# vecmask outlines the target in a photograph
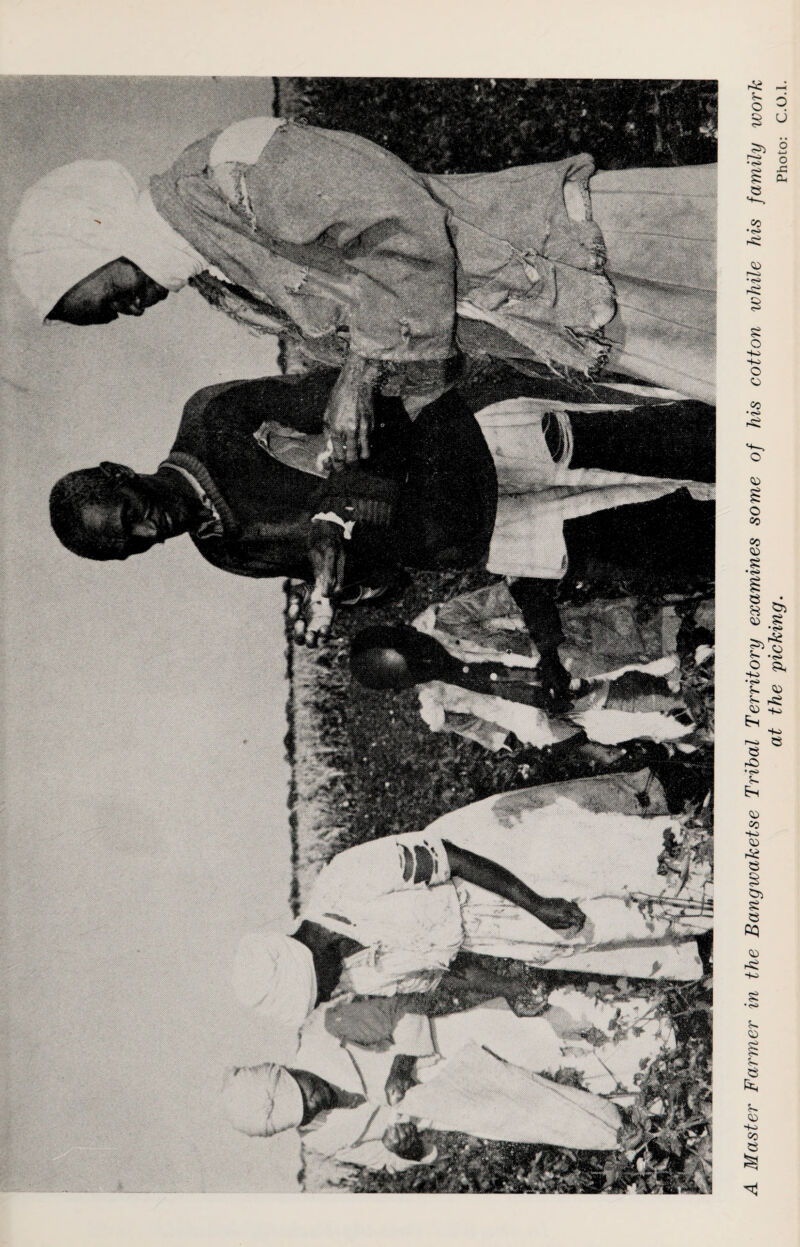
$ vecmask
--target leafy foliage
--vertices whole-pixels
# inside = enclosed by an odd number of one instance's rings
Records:
[[[709,163],[716,159],[717,99],[716,82],[684,80],[523,79],[297,78],[279,81],[278,111],[325,128],[356,132],[384,146],[424,173],[475,172],[553,160],[587,150],[601,169]]]
[[[639,1088],[635,1103],[626,1111],[617,1151],[611,1154],[482,1141],[455,1134],[430,1133],[439,1151],[436,1163],[393,1175],[352,1169],[342,1180],[347,1189],[363,1192],[538,1193],[708,1193],[711,1189],[711,1101],[710,1034],[711,996],[710,979],[680,990],[653,988],[654,1007],[670,1013],[683,1040],[675,1051],[658,1056],[639,1076]],[[633,986],[622,979],[612,988],[588,983],[587,990],[624,999]],[[573,1081],[563,1073],[560,1081]],[[642,984],[636,984],[637,994],[641,994]]]

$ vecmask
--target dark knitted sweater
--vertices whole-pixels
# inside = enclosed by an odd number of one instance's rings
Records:
[[[222,537],[191,537],[200,553],[216,566],[241,575],[311,577],[306,549],[311,515],[351,505],[358,520],[348,551],[347,579],[350,583],[398,564],[424,568],[467,567],[485,555],[495,520],[497,492],[494,467],[478,424],[457,394],[451,391],[424,410],[412,425],[399,399],[376,395],[376,420],[370,460],[324,479],[277,461],[252,436],[266,419],[310,435],[322,432],[324,411],[337,374],[331,369],[303,377],[273,377],[222,384],[199,391],[186,404],[178,434],[167,461],[186,468],[202,485],[219,513],[224,529]]]

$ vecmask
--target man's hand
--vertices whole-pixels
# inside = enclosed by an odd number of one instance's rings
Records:
[[[562,898],[542,898],[536,907],[536,917],[545,925],[554,930],[563,932],[566,936],[577,935],[583,927],[586,921],[586,916],[583,912],[575,903]]]
[[[416,1082],[414,1075],[414,1058],[399,1053],[394,1059],[389,1075],[385,1084],[385,1092],[387,1101],[391,1106],[400,1102],[408,1091]]]
[[[345,561],[345,541],[343,528],[336,523],[318,520],[312,522],[309,540],[309,555],[314,575],[314,584],[310,591],[306,585],[293,590],[288,610],[289,619],[294,622],[294,640],[314,648],[319,641],[327,638],[331,629],[336,603],[341,594],[344,581]]]
[[[421,1160],[425,1153],[425,1146],[422,1137],[413,1122],[395,1122],[386,1129],[382,1136],[382,1141],[387,1150],[405,1159],[416,1161]]]
[[[378,365],[373,361],[368,361],[351,353],[346,360],[329,399],[325,414],[325,423],[329,433],[329,444],[331,465],[334,470],[340,470],[347,464],[353,464],[370,456],[370,441],[374,420],[373,389],[378,377]]]

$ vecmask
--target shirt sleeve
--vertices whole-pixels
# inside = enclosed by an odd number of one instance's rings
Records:
[[[267,419],[300,433],[311,435],[322,433],[324,429],[324,412],[338,374],[335,370],[324,368],[303,376],[274,376],[234,382],[226,386],[229,402],[242,424],[251,419],[253,430]]]
[[[404,1010],[405,1004],[402,996],[388,997],[365,997],[341,1000],[325,1009],[324,1024],[326,1032],[341,1042],[383,1052],[390,1049],[397,1024]]]
[[[344,1000],[328,1007],[325,1014],[325,1029],[333,1036],[343,1042],[378,1051],[387,1051],[391,1048],[399,1054],[416,1057],[435,1055],[430,1019],[417,1011],[403,995],[389,997],[373,997]]]
[[[442,838],[425,832],[411,832],[390,838],[394,863],[392,873],[392,887],[386,890],[396,891],[423,886],[432,886],[450,881],[450,868],[448,856]]]
[[[324,867],[315,881],[305,911],[306,916],[322,922],[331,919],[347,925],[351,920],[347,912],[359,912],[366,895],[372,901],[380,896],[411,889],[435,886],[450,881],[449,859],[441,837],[424,832],[412,832],[372,840],[341,852]]]
[[[355,274],[355,300],[349,329],[352,350],[367,358],[403,363],[415,360],[446,359],[455,353],[456,254],[447,229],[447,210],[432,197],[421,178],[400,160],[378,146],[352,135],[289,124],[274,133],[257,162],[246,172],[247,193],[260,227],[277,240],[297,246],[319,245],[336,253]]]

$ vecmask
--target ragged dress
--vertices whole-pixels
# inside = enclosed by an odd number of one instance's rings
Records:
[[[437,176],[415,172],[396,157],[360,136],[265,118],[240,122],[189,147],[166,173],[152,179],[150,189],[157,211],[214,268],[247,294],[249,302],[194,281],[207,298],[265,331],[296,337],[310,356],[329,363],[340,361],[347,346],[367,358],[380,360],[412,378],[450,358],[456,351],[592,374],[611,352],[611,368],[709,402],[714,402],[716,166],[597,173],[588,154],[491,173]]]
[[[416,172],[391,153],[357,135],[297,124],[275,117],[246,118],[192,144],[141,195],[129,173],[115,161],[77,161],[49,173],[27,192],[9,234],[9,254],[17,282],[45,320],[68,290],[109,262],[124,257],[169,291],[191,283],[204,297],[258,332],[282,334],[319,362],[340,365],[349,351],[382,364],[384,377],[395,377],[403,392],[428,393],[442,381],[457,353],[507,360],[523,371],[542,367],[594,376],[610,358],[611,368],[707,402],[714,402],[716,166],[597,172],[589,154],[489,173],[438,176]]]

